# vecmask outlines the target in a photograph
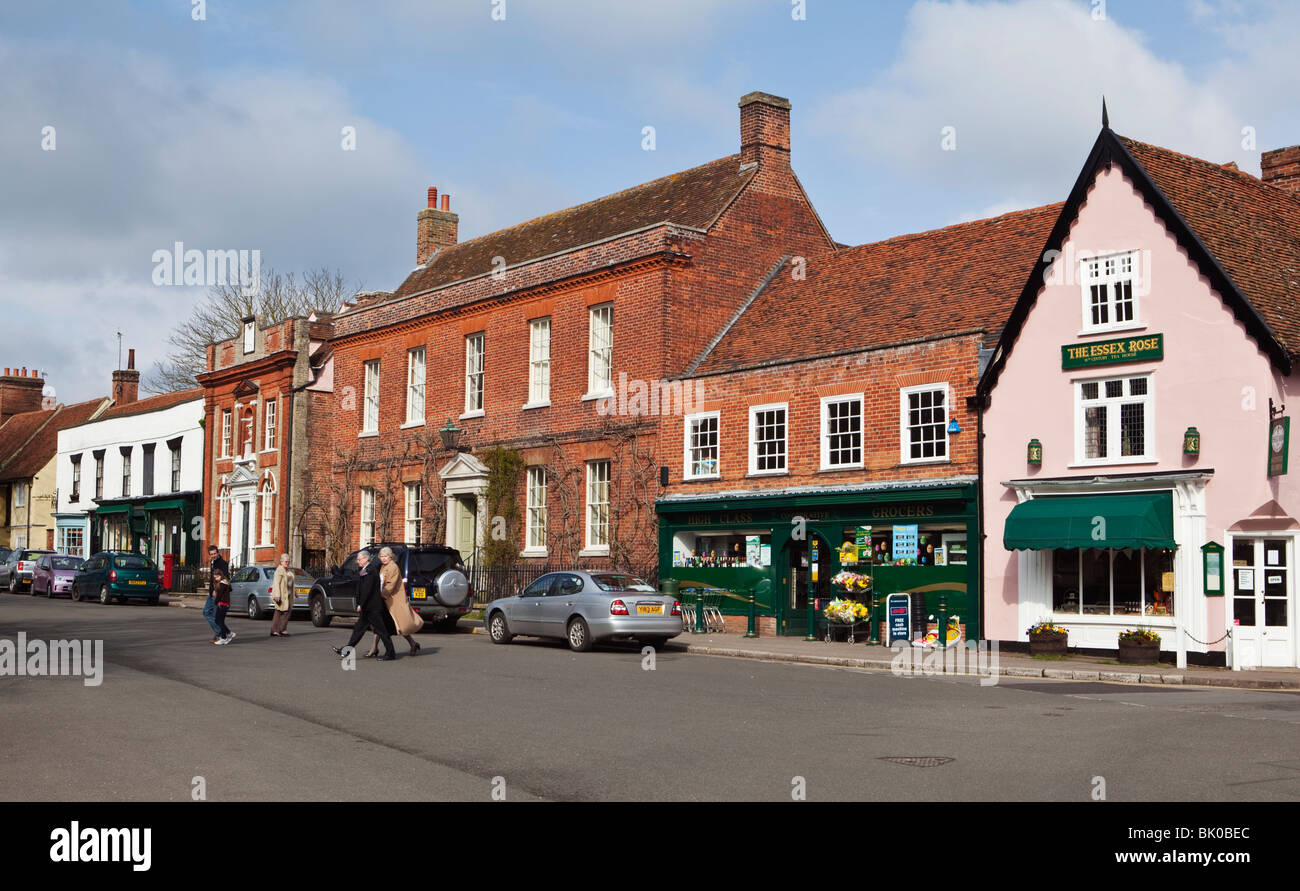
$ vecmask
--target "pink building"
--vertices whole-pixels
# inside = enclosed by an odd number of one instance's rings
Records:
[[[1026,641],[1028,627],[1043,618],[1067,627],[1071,647],[1114,650],[1121,630],[1143,626],[1159,632],[1165,652],[1184,644],[1192,659],[1238,667],[1297,666],[1296,565],[1300,555],[1300,466],[1289,473],[1289,413],[1300,401],[1300,146],[1263,154],[1263,181],[1240,171],[1117,136],[1105,124],[1002,335],[980,387],[984,431],[982,473],[985,635],[992,640]],[[1221,564],[1204,547],[1223,545]]]

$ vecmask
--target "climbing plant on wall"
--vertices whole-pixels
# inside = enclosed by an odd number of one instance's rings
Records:
[[[493,447],[478,455],[488,469],[486,497],[488,510],[488,525],[485,536],[484,561],[487,566],[509,565],[516,562],[521,545],[521,518],[520,503],[522,480],[526,465],[520,453],[512,449]]]

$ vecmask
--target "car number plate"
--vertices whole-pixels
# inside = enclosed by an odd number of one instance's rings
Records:
[[[638,604],[637,609],[638,614],[663,614],[663,604]]]
[[[412,594],[414,599],[426,599],[427,595],[425,587],[415,587]]]
[[[304,595],[308,594],[310,589],[306,587],[296,587],[295,590],[297,594]]]
[[[143,580],[139,580],[131,579],[133,580],[128,580],[128,584],[133,585],[145,585],[148,583]]]

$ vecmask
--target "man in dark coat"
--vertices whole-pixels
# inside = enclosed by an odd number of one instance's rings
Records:
[[[372,563],[368,551],[362,550],[357,554],[360,567],[360,577],[357,587],[357,605],[360,615],[353,629],[351,637],[344,648],[333,647],[335,653],[341,656],[354,649],[363,637],[367,630],[372,630],[378,635],[384,646],[385,652],[379,661],[391,661],[396,659],[394,648],[384,620],[387,611],[380,592],[379,573]]]
[[[216,620],[216,601],[214,595],[215,574],[218,569],[224,577],[229,578],[229,569],[227,561],[221,557],[220,552],[216,546],[209,546],[208,552],[210,560],[209,587],[209,595],[203,610],[203,614],[213,631],[213,644],[224,637],[224,636]]]

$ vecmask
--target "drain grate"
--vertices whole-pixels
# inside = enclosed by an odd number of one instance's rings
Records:
[[[952,762],[954,758],[943,756],[883,756],[878,759],[900,764],[918,767],[930,767],[941,766]]]

